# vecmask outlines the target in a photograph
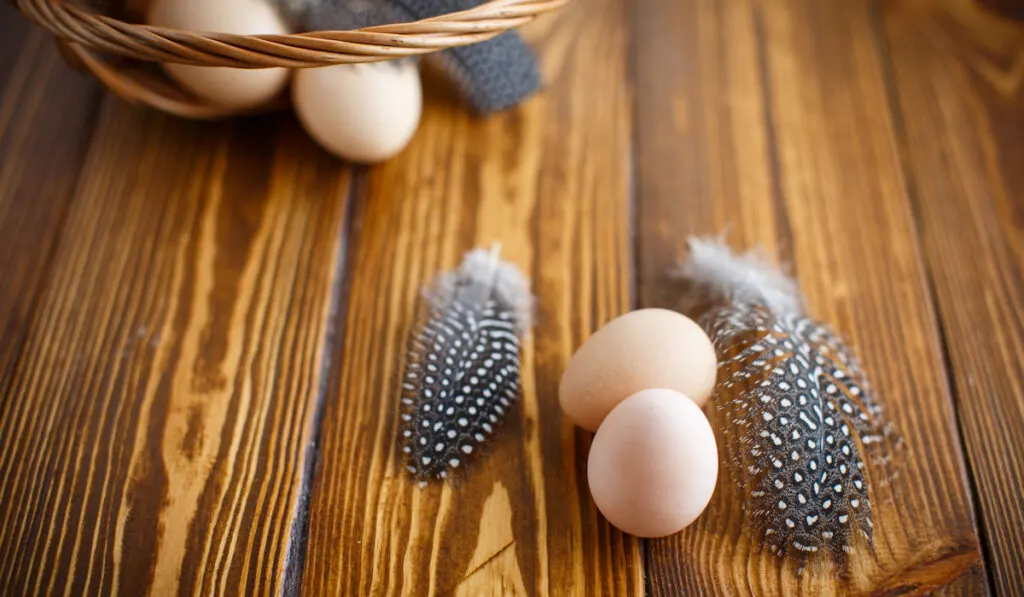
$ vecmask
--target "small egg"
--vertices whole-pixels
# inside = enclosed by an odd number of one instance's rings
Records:
[[[409,60],[380,63],[341,65],[300,70],[296,73],[293,85],[293,103],[297,114],[307,132],[327,150],[344,159],[365,163],[379,162],[397,154],[405,147],[417,129],[422,109],[422,89],[417,65]]]
[[[591,446],[588,463],[588,482],[592,496],[600,512],[617,528],[640,537],[660,537],[676,533],[694,521],[705,509],[714,491],[718,473],[718,455],[716,441],[708,420],[696,404],[677,392],[663,389],[651,389],[632,395],[614,408],[599,428]]]
[[[151,25],[191,31],[245,34],[287,34],[288,30],[284,22],[266,0],[155,0],[150,7],[147,20]],[[282,91],[288,79],[289,70],[284,68],[252,69],[195,66],[171,63],[163,63],[164,70],[185,88],[198,96],[218,105],[240,109],[255,107],[268,102]]]
[[[711,395],[716,378],[716,360],[714,348],[706,333],[694,321],[678,313],[662,309],[643,309],[626,314],[610,322],[586,340],[569,362],[560,383],[559,398],[562,409],[578,426],[594,432],[610,411],[626,397],[648,388],[666,388],[685,394],[702,407]]]

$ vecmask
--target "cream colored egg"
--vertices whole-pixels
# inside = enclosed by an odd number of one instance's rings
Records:
[[[640,537],[660,537],[676,533],[694,521],[705,509],[714,492],[718,473],[717,445],[710,424],[698,406],[684,396],[671,390],[653,389],[632,395],[614,408],[599,428],[591,446],[588,463],[588,481],[592,496],[599,510],[617,528]]]
[[[626,397],[648,388],[665,388],[675,390],[690,397],[700,406],[704,405],[712,392],[716,375],[716,360],[714,348],[706,333],[692,320],[678,313],[662,309],[643,309],[626,314],[610,322],[588,338],[571,359],[561,379],[559,398],[563,411],[579,426],[594,432],[609,412]]]
[[[381,63],[342,65],[301,70],[296,73],[293,85],[293,104],[301,122],[309,134],[327,150],[342,158],[357,162],[370,163],[386,160],[400,152],[407,144],[417,129],[422,109],[422,88],[417,65],[409,60]]]
[[[239,34],[288,34],[286,24],[266,0],[155,0],[150,7],[148,21],[152,25],[192,31],[234,33]],[[207,67],[165,63],[162,68],[185,88],[200,97],[219,105],[240,109],[255,107],[266,103],[280,93],[288,81],[289,70],[284,68],[254,69],[241,69],[221,67]]]

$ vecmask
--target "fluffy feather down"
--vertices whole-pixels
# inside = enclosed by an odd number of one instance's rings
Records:
[[[456,271],[439,274],[430,288],[424,289],[424,297],[431,302],[435,309],[444,309],[460,289],[465,293],[482,292],[486,289],[493,292],[495,299],[509,308],[514,316],[518,333],[523,333],[532,327],[532,317],[535,299],[530,290],[530,283],[518,267],[513,264],[498,259],[498,247],[489,251],[482,249],[475,249],[467,253]]]
[[[778,271],[756,253],[736,254],[717,240],[690,239],[691,255],[681,271],[715,306],[701,319],[719,355],[720,375],[713,402],[725,424],[722,431],[735,479],[743,494],[743,504],[749,526],[768,550],[781,555],[796,554],[802,562],[815,552],[828,552],[842,565],[852,551],[853,536],[862,535],[871,543],[873,535],[870,486],[886,483],[892,453],[884,447],[897,445],[899,441],[872,391],[864,372],[842,340],[827,326],[802,314],[802,298],[795,282]]]
[[[803,312],[803,303],[798,285],[768,261],[761,251],[756,250],[738,255],[717,239],[692,237],[688,240],[689,257],[679,270],[679,275],[695,284],[703,297],[714,303],[728,303],[761,304],[777,315],[798,314]]]
[[[530,328],[533,303],[527,278],[513,265],[499,261],[496,249],[490,253],[480,250],[468,252],[458,270],[439,275],[422,294],[416,323],[410,336],[408,353],[402,383],[401,443],[410,475],[422,481],[432,478],[445,478],[465,464],[492,436],[520,393],[520,336]]]

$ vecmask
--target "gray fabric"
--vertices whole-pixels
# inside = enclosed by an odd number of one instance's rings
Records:
[[[442,56],[446,69],[457,83],[467,102],[474,111],[484,114],[500,111],[515,106],[541,88],[541,78],[536,58],[530,47],[514,32],[510,31],[490,40],[473,45],[455,48],[445,51]]]
[[[393,23],[408,20],[406,13],[393,3],[380,0],[284,0],[300,6],[305,4],[305,10],[301,14],[301,22],[306,30],[347,30]]]
[[[532,50],[516,32],[509,31],[493,39],[477,44],[450,49],[441,53],[440,58],[447,73],[452,77],[469,106],[477,113],[486,114],[513,107],[541,88],[541,78],[537,58]],[[479,0],[275,0],[300,27],[309,30],[350,29],[397,22],[423,19],[468,9],[480,4]]]
[[[514,106],[538,90],[541,85],[541,78],[535,54],[516,32],[509,31],[491,40],[469,46],[453,48],[442,53],[446,68],[457,83],[472,109],[483,114],[499,111]],[[469,9],[481,4],[479,0],[389,0],[412,18],[421,19]]]

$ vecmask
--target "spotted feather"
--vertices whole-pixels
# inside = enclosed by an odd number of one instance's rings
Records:
[[[467,463],[496,431],[502,420],[518,399],[520,391],[520,336],[530,325],[531,298],[526,280],[514,266],[498,261],[496,252],[476,250],[467,254],[460,268],[454,272],[441,275],[423,294],[410,340],[402,382],[401,445],[409,473],[416,479],[444,478]]]
[[[720,244],[710,241],[692,240],[690,257],[682,273],[700,286],[715,304],[701,320],[714,341],[720,360],[719,382],[713,401],[722,416],[727,450],[743,495],[743,506],[749,524],[767,550],[780,555],[794,554],[803,561],[815,552],[827,552],[844,567],[858,533],[873,545],[873,527],[870,489],[871,468],[883,478],[890,470],[890,448],[898,441],[859,364],[832,329],[802,314],[802,301],[793,282],[751,254],[737,256]]]

